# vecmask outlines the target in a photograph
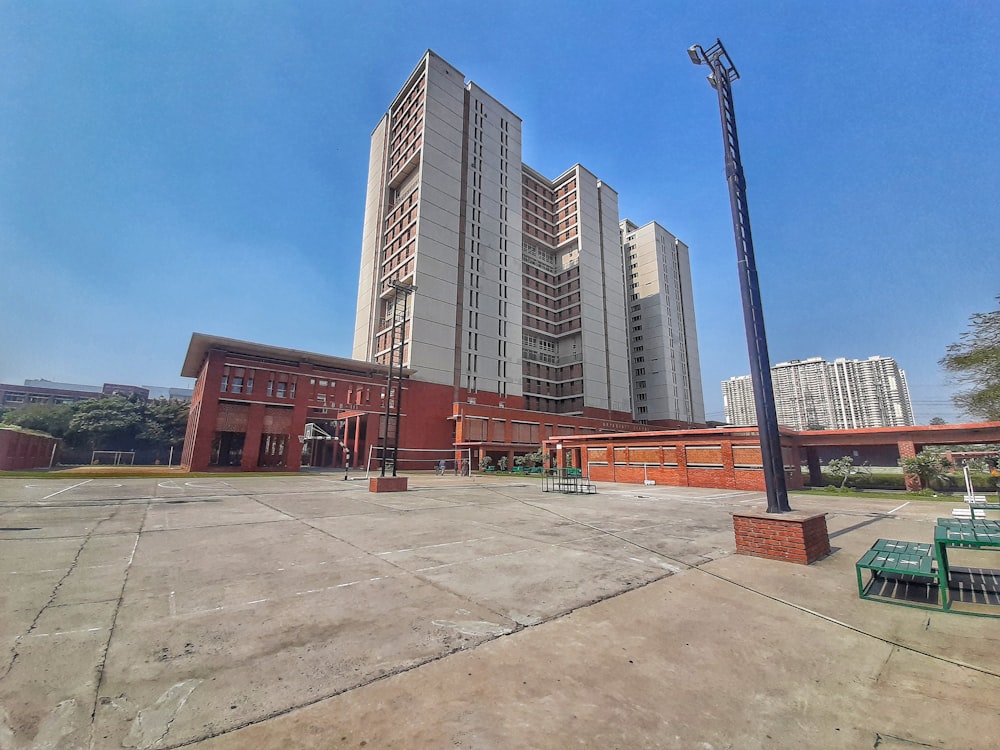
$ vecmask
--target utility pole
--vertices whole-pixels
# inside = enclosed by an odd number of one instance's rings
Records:
[[[687,52],[695,65],[708,65],[712,72],[707,78],[718,95],[725,155],[726,176],[729,188],[746,333],[767,497],[767,513],[790,512],[774,397],[759,286],[751,234],[745,179],[741,163],[731,85],[740,76],[721,42],[718,38],[715,44],[705,50],[699,45],[691,46]]]

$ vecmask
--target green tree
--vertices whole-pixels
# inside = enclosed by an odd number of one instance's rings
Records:
[[[28,429],[44,432],[58,438],[64,438],[70,433],[70,423],[75,412],[76,404],[35,404],[7,412],[2,420],[7,424],[15,425]]]
[[[840,488],[844,488],[849,478],[856,475],[866,475],[871,473],[866,462],[859,466],[855,466],[853,462],[853,457],[849,456],[845,456],[841,458],[829,460],[827,466],[829,473],[842,477]]]
[[[919,478],[922,488],[930,488],[936,483],[940,484],[948,479],[947,473],[952,467],[951,463],[943,454],[932,451],[925,450],[913,457],[899,458],[898,463],[905,475]]]
[[[500,457],[497,461],[497,467],[500,472],[506,472],[508,467],[508,459],[506,455]]]
[[[850,456],[845,456],[842,458],[832,458],[826,462],[826,466],[827,470],[836,477],[841,477],[840,484],[840,489],[844,489],[847,484],[847,480],[856,474],[863,474],[868,468],[867,463],[860,466],[854,466],[854,459]]]
[[[183,402],[160,399],[144,403],[144,416],[143,423],[137,434],[138,440],[151,447],[162,448],[180,445],[184,441],[189,413],[189,405]]]
[[[93,450],[127,450],[133,448],[137,437],[144,425],[144,411],[142,402],[136,399],[119,396],[84,401],[78,404],[69,425],[69,439],[79,445],[87,445]]]
[[[930,425],[938,426],[948,424],[943,418],[939,417],[933,417],[929,422]]]
[[[969,389],[956,395],[953,400],[957,406],[970,415],[989,421],[1000,421],[1000,309],[986,313],[976,313],[971,316],[969,328],[961,334],[959,342],[948,346],[946,355],[939,363],[948,371],[955,374],[959,381],[971,385]],[[996,299],[1000,304],[1000,294]]]

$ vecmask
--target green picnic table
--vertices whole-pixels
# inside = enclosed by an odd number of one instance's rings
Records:
[[[937,581],[937,575],[933,568],[932,544],[882,539],[878,539],[872,547],[856,564],[857,579],[860,598],[867,599],[872,598],[868,593],[877,580],[886,577],[897,577],[904,583],[919,581],[929,585]],[[862,573],[865,569],[870,571],[871,577],[868,584],[864,583]]]
[[[950,609],[951,603],[949,588],[951,581],[951,571],[948,555],[948,547],[982,550],[1000,550],[1000,521],[975,519],[938,518],[936,527],[934,543],[938,565],[937,573],[941,594],[942,608],[946,610]]]

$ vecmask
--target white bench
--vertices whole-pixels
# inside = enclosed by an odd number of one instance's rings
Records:
[[[974,507],[970,505],[970,506],[962,508],[956,508],[952,510],[952,516],[957,518],[972,519],[986,519],[986,508]]]

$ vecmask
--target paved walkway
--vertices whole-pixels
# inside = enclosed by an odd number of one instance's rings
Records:
[[[1000,748],[1000,621],[912,609],[858,600],[853,564],[878,536],[929,542],[941,504],[792,497],[796,509],[827,512],[834,554],[809,567],[733,555],[731,511],[764,508],[760,493],[604,484],[594,496],[543,495],[536,481],[413,477],[407,493],[371,495],[364,484],[329,475],[273,479],[47,480],[0,479],[0,572],[6,580],[1,629],[5,658],[0,667],[0,748],[477,748]]]

